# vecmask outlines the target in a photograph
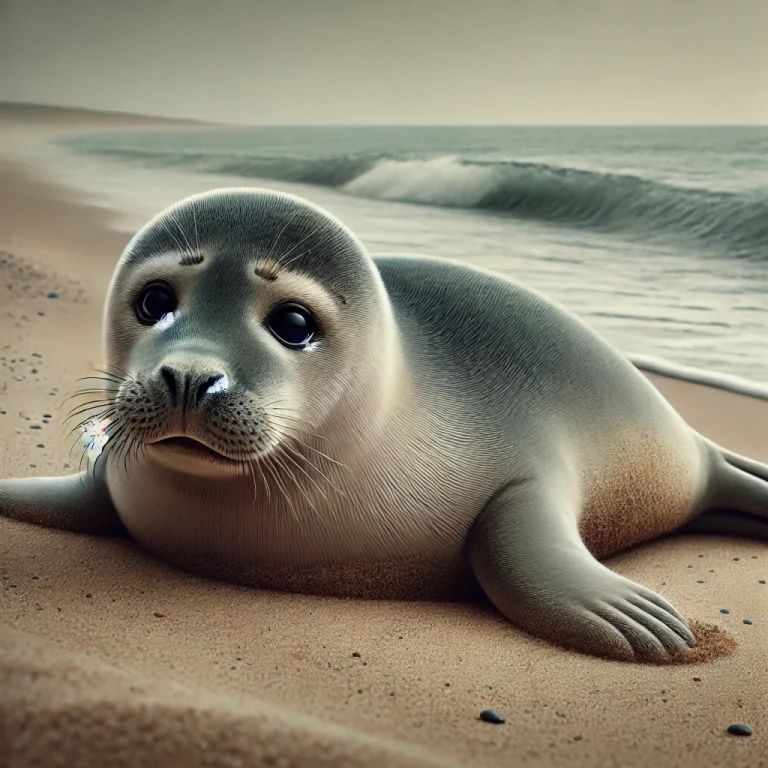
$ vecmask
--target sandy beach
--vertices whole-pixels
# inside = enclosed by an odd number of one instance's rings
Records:
[[[524,634],[486,605],[364,601],[294,595],[244,588],[191,576],[157,561],[129,542],[46,530],[0,518],[0,766],[202,766],[590,766],[768,766],[768,543],[711,536],[679,536],[656,541],[605,561],[612,569],[663,594],[697,626],[712,626],[704,635],[698,662],[663,666],[613,662],[569,652]],[[148,118],[0,105],[0,186],[0,476],[57,475],[75,471],[63,422],[66,398],[100,361],[102,305],[113,267],[131,234],[120,230],[109,210],[82,202],[76,190],[53,185],[40,172],[13,158],[12,144],[21,137],[45,139],[67,132],[163,125]],[[768,463],[768,401],[649,373],[651,379],[695,429],[732,450]],[[486,707],[502,713],[507,723],[494,726],[477,718]],[[726,732],[731,723],[747,723],[755,732],[748,738]]]

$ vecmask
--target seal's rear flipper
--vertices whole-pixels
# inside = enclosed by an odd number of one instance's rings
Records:
[[[82,472],[77,474],[60,477],[48,477],[0,480],[0,516],[48,527],[83,533],[109,535],[123,535],[125,530],[114,508],[102,473],[91,474]]]
[[[768,466],[726,450],[706,439],[712,453],[712,482],[708,500],[708,509],[678,529],[678,533],[710,533],[768,540]]]

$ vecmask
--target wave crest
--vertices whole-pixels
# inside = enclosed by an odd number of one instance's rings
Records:
[[[401,158],[378,154],[316,157],[257,156],[245,153],[168,152],[126,147],[91,146],[70,141],[66,143],[81,151],[149,165],[331,187],[359,197],[416,204],[483,210],[527,220],[561,224],[623,234],[651,240],[670,237],[727,248],[735,257],[768,260],[768,197],[674,186],[630,175],[599,172],[532,162],[467,160],[451,154],[430,158]]]

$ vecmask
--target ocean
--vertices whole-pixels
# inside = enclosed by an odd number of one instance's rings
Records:
[[[89,192],[93,203],[121,211],[124,226],[135,229],[165,206],[186,195],[220,186],[263,186],[297,193],[327,208],[356,232],[372,253],[422,253],[466,261],[509,276],[539,290],[570,309],[621,350],[768,384],[768,128],[396,127],[318,127],[302,126],[107,133],[66,137],[47,149],[46,168]]]

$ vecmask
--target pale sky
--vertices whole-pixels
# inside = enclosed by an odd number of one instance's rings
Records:
[[[0,100],[55,104],[249,124],[335,123],[370,124],[711,124],[768,123],[768,0],[356,0],[0,0]]]

